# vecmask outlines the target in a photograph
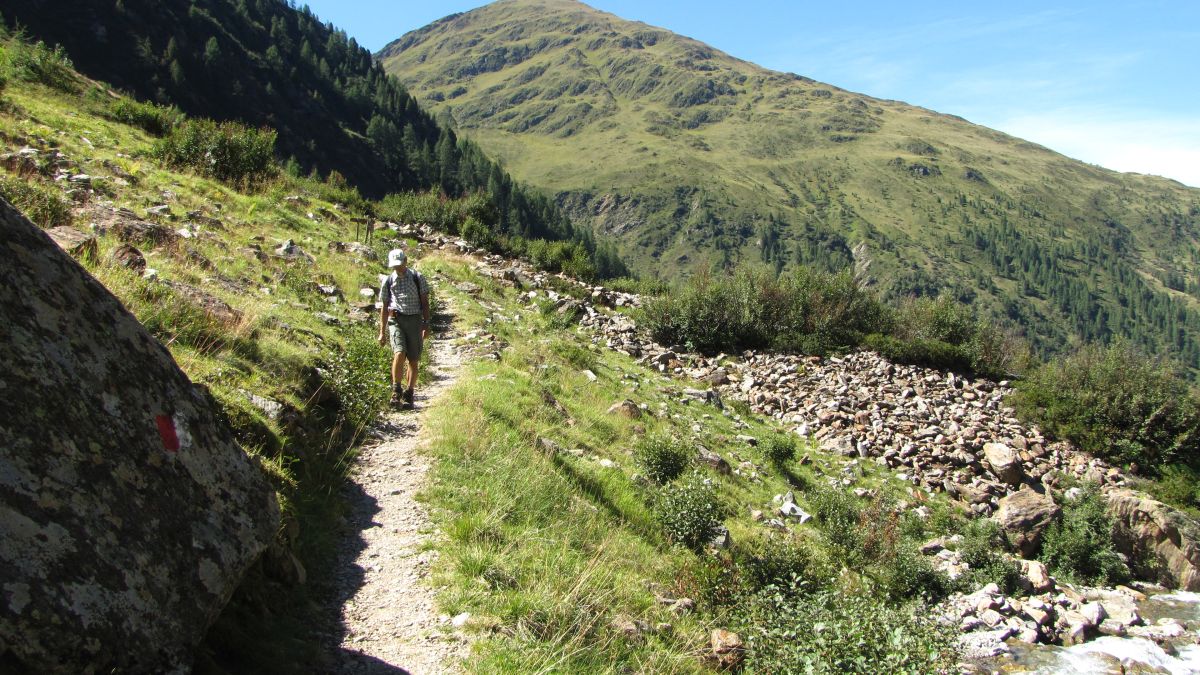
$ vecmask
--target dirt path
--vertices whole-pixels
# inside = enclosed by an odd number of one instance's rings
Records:
[[[415,411],[390,412],[381,428],[382,442],[361,451],[347,488],[347,529],[338,546],[338,561],[335,581],[342,629],[334,657],[338,673],[376,675],[457,673],[468,648],[447,617],[438,617],[434,602],[434,591],[425,579],[435,553],[424,549],[433,532],[425,507],[414,498],[424,484],[432,462],[422,450],[426,435],[423,412],[454,383],[463,360],[450,330],[441,330],[426,344],[432,351],[433,382],[417,389]]]

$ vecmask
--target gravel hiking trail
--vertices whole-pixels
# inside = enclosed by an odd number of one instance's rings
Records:
[[[434,316],[435,331],[425,346],[432,351],[433,381],[416,389],[415,410],[388,411],[375,435],[379,442],[361,449],[345,489],[347,508],[345,528],[339,539],[333,583],[336,591],[334,614],[340,622],[333,657],[337,673],[364,675],[431,674],[458,673],[469,648],[448,617],[437,615],[434,590],[426,577],[436,554],[427,545],[436,536],[425,507],[415,497],[425,485],[432,462],[426,453],[425,410],[434,405],[456,380],[465,357],[455,343],[448,315]]]

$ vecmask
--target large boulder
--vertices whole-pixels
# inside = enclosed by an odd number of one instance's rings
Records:
[[[1115,519],[1114,543],[1134,562],[1149,559],[1151,570],[1137,570],[1142,573],[1156,572],[1160,582],[1189,591],[1200,591],[1200,523],[1181,511],[1153,499],[1146,494],[1127,489],[1112,489],[1105,493],[1108,513]]]
[[[258,466],[240,449],[219,419],[213,398],[187,380],[168,353],[108,291],[9,204],[0,199],[0,343],[5,365],[0,370],[0,665],[5,672],[72,673],[125,672],[183,672],[190,669],[191,652],[223,608],[246,571],[272,539],[280,517],[275,495]]]
[[[1000,443],[986,443],[983,448],[984,456],[989,469],[1002,481],[1015,488],[1020,485],[1023,477],[1023,468],[1018,453],[1007,445]]]
[[[1010,542],[1023,558],[1030,558],[1038,551],[1044,532],[1059,514],[1061,509],[1048,494],[1040,493],[1031,489],[1022,489],[999,500],[997,511],[992,518],[1006,534]]]

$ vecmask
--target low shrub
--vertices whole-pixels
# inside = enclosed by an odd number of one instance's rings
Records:
[[[817,564],[808,550],[799,545],[793,537],[772,533],[749,543],[739,561],[746,585],[752,592],[771,587],[797,592],[810,592],[815,589],[822,577]]]
[[[43,229],[72,224],[70,204],[59,195],[57,190],[34,179],[28,180],[0,174],[0,195],[28,217],[34,223]]]
[[[650,480],[661,485],[668,483],[680,476],[691,462],[695,452],[689,445],[675,438],[665,435],[653,435],[643,438],[635,448],[634,459],[638,467]]]
[[[1147,482],[1143,487],[1157,499],[1178,508],[1191,510],[1195,513],[1200,507],[1200,469],[1185,464],[1173,464],[1160,470],[1157,480]]]
[[[1163,361],[1149,358],[1124,341],[1106,347],[1087,346],[1067,357],[1055,360],[1033,371],[1018,384],[1012,401],[1019,415],[1027,421],[1036,423],[1052,436],[1072,441],[1083,449],[1110,461],[1127,465],[1136,472],[1153,475],[1162,468],[1174,464],[1200,465],[1200,403],[1184,381]]]
[[[739,606],[738,630],[745,638],[747,646],[745,673],[929,673],[954,671],[959,659],[956,628],[929,618],[929,612],[920,604],[897,607],[886,605],[874,597],[831,589],[808,595],[786,592],[769,587]]]
[[[960,578],[960,585],[967,590],[973,590],[989,583],[995,583],[1006,595],[1018,591],[1021,576],[1019,565],[1004,553],[1007,547],[1003,534],[995,522],[984,519],[978,519],[969,522],[961,533],[963,539],[957,549],[963,562],[967,564],[969,571]]]
[[[758,447],[764,459],[771,464],[778,467],[786,464],[794,459],[797,451],[797,437],[791,434],[780,434],[776,433],[767,435],[759,440]]]
[[[918,598],[931,603],[941,600],[953,591],[954,585],[946,574],[937,570],[931,560],[925,556],[910,542],[901,540],[901,545],[896,546],[886,559],[881,560],[874,571],[874,576],[882,592],[892,601],[902,601]]]
[[[1055,575],[1070,582],[1094,585],[1110,585],[1128,580],[1131,572],[1115,548],[1112,538],[1114,522],[1107,513],[1104,500],[1098,489],[1094,485],[1086,487],[1076,501],[1064,503],[1061,517],[1046,532],[1040,557]]]
[[[140,128],[155,136],[163,136],[176,127],[184,118],[183,114],[177,107],[160,105],[148,102],[142,102],[129,98],[122,97],[110,106],[110,115],[116,121]]]
[[[904,300],[897,310],[889,334],[872,334],[865,340],[866,346],[894,361],[961,372],[971,372],[993,378],[1003,377],[1018,365],[1025,347],[1016,337],[1005,334],[998,326],[977,318],[971,308],[947,296],[935,298],[920,298]]]
[[[663,526],[669,539],[693,550],[699,550],[716,535],[724,514],[713,488],[701,474],[694,473],[686,479],[664,486],[655,499],[654,508],[655,516]]]
[[[778,278],[768,271],[743,269],[724,277],[701,272],[681,288],[654,298],[647,303],[642,313],[642,321],[656,341],[666,344],[680,344],[705,353],[767,348],[812,353],[849,349],[861,343],[864,335],[886,329],[888,312],[870,292],[858,285],[848,271],[836,274],[802,268]]]
[[[460,231],[464,239],[473,246],[484,249],[492,249],[496,243],[492,230],[484,223],[473,217],[467,217],[462,223]]]
[[[334,357],[329,365],[329,381],[339,401],[340,413],[353,430],[360,431],[375,421],[385,407],[390,394],[390,374],[391,352],[378,345],[377,334],[373,329],[360,327],[351,330],[346,337],[344,348]]]
[[[822,486],[807,493],[806,496],[816,522],[831,549],[834,559],[842,562],[853,569],[861,568],[864,556],[864,534],[860,524],[862,520],[862,511],[854,496],[846,491],[831,486]]]
[[[49,47],[42,41],[31,43],[19,38],[6,41],[4,46],[7,53],[7,74],[13,79],[42,84],[67,93],[78,93],[82,86],[82,81],[76,73],[69,57],[61,46]]]
[[[217,122],[206,119],[188,119],[174,127],[168,135],[156,143],[153,153],[168,166],[193,169],[204,175],[232,183],[254,184],[273,176],[276,172],[273,151],[277,133],[269,128],[253,129],[235,122]]]

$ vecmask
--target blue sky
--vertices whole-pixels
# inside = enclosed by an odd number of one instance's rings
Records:
[[[1030,140],[1076,158],[1113,169],[1163,175],[1200,188],[1200,1],[1143,0],[1075,2],[883,2],[860,0],[854,2],[673,0],[593,0],[586,4],[626,19],[641,21],[700,40],[734,56],[776,70],[793,72],[874,97],[900,100],[950,114]],[[323,19],[343,29],[373,52],[405,33],[451,13],[471,10],[484,2],[385,0],[317,0],[306,3]]]

